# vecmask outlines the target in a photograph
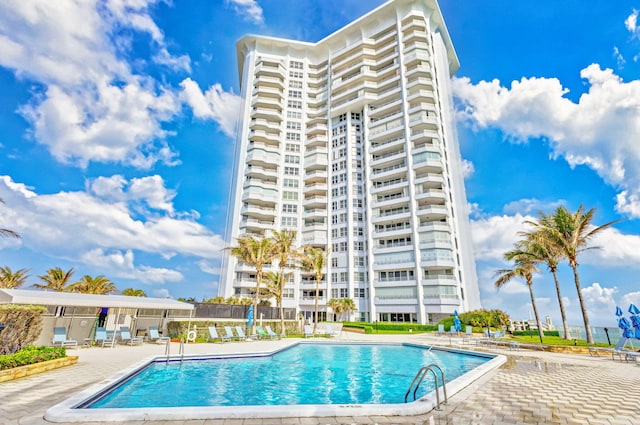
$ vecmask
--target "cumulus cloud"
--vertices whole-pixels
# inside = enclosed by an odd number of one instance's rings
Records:
[[[94,1],[36,1],[24,2],[11,0],[0,3],[0,65],[13,71],[17,78],[35,82],[37,89],[29,103],[21,107],[20,111],[33,127],[32,134],[36,141],[46,146],[58,161],[83,167],[90,161],[114,162],[146,168],[159,161],[171,164],[174,156],[164,140],[168,134],[161,125],[170,119],[180,110],[180,103],[174,90],[150,77],[134,72],[125,58],[131,51],[131,38],[147,34],[151,40],[151,54],[157,63],[163,63],[175,69],[189,71],[189,59],[185,56],[174,56],[168,51],[163,34],[149,14],[149,1],[110,0],[106,2]]]
[[[548,140],[554,157],[563,157],[571,166],[586,165],[596,171],[605,182],[621,190],[616,209],[633,217],[640,217],[640,169],[637,165],[640,157],[637,141],[640,137],[640,80],[625,82],[610,69],[601,69],[599,65],[592,64],[581,71],[581,77],[586,80],[589,88],[576,103],[565,97],[567,91],[556,78],[523,78],[519,81],[513,81],[510,87],[505,87],[497,80],[472,84],[467,77],[453,80],[454,93],[459,101],[458,118],[476,128],[500,128],[510,140],[523,141],[533,138],[542,138]]]
[[[559,200],[551,202],[547,202],[536,199],[519,199],[521,200],[514,201],[507,204],[503,207],[503,211],[507,214],[529,214],[533,213],[536,214],[540,211],[548,211],[556,209],[557,207],[565,204],[564,200]]]
[[[240,111],[241,103],[241,97],[231,92],[225,92],[223,88],[218,84],[210,87],[204,94],[197,83],[188,77],[180,83],[182,90],[182,100],[192,108],[194,116],[201,119],[213,119],[219,124],[222,131],[229,137],[235,137],[237,123]]]
[[[475,171],[474,164],[470,161],[463,159],[462,162],[462,170],[463,176],[465,179],[471,176]]]
[[[237,13],[245,17],[245,19],[251,22],[258,24],[264,23],[263,10],[256,0],[227,0],[227,4],[231,5]]]
[[[128,180],[120,176],[97,179],[87,185],[86,191],[62,192],[51,194],[39,194],[7,176],[1,176],[0,181],[0,197],[6,201],[1,218],[14,230],[20,233],[23,246],[33,251],[54,257],[101,267],[107,273],[148,282],[163,282],[180,280],[182,275],[176,271],[152,265],[135,265],[133,253],[142,253],[161,262],[174,256],[190,256],[205,260],[219,259],[224,245],[223,239],[192,219],[188,214],[179,214],[172,203],[173,192],[165,188],[162,180],[157,176]]]
[[[511,250],[515,241],[519,239],[518,232],[528,230],[528,227],[523,223],[527,220],[532,220],[532,217],[515,214],[516,215],[491,216],[474,220],[471,220],[472,237],[474,252],[476,260],[502,260],[505,252]]]

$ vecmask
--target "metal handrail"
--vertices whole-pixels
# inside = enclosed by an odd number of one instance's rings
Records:
[[[167,340],[165,348],[166,363],[170,362],[169,361],[170,355],[170,340]]]
[[[408,400],[408,397],[413,388],[413,399],[416,400],[416,395],[417,391],[428,372],[433,373],[435,384],[436,402],[437,402],[435,410],[440,410],[440,396],[438,388],[439,386],[439,380],[434,368],[439,371],[442,378],[442,386],[444,398],[444,402],[441,404],[446,404],[448,400],[445,383],[445,376],[441,367],[435,364],[430,364],[419,369],[409,387],[405,395],[405,404]]]

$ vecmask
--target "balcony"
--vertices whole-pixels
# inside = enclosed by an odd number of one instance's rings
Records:
[[[255,147],[248,151],[246,158],[246,162],[251,165],[258,164],[262,164],[271,166],[280,163],[280,153],[269,152]]]
[[[303,202],[303,206],[307,209],[312,209],[320,207],[325,207],[326,209],[327,201],[327,197],[325,196],[310,196],[305,198]]]
[[[252,118],[262,118],[266,120],[277,121],[282,121],[282,109],[275,109],[267,108],[261,107],[263,108],[252,108],[251,114]]]
[[[281,129],[280,122],[274,121],[269,121],[265,119],[257,119],[255,118],[251,120],[250,126],[250,130],[262,130],[269,131],[273,133],[279,134]]]
[[[246,177],[252,178],[256,178],[259,180],[267,180],[265,181],[273,180],[275,188],[275,180],[278,176],[278,168],[269,168],[255,165],[251,165],[246,167],[244,173]],[[245,182],[245,187],[247,184]]]
[[[246,219],[240,222],[240,227],[245,229],[248,231],[259,231],[272,230],[275,224],[273,220]]]
[[[275,190],[270,190],[257,187],[249,187],[243,191],[242,199],[244,202],[251,201],[256,204],[274,204],[278,199],[278,192]]]
[[[428,204],[418,206],[417,213],[421,220],[421,221],[435,221],[445,219],[448,217],[448,209],[443,205],[432,205]]]
[[[256,218],[262,220],[266,220],[270,219],[273,220],[273,218],[276,214],[276,211],[272,208],[262,207],[257,205],[251,204],[245,204],[241,209],[240,213],[248,217],[252,218]]]
[[[277,77],[268,76],[262,75],[264,76],[259,76],[254,79],[254,85],[257,85],[259,87],[272,87],[281,89],[285,87],[283,78]]]

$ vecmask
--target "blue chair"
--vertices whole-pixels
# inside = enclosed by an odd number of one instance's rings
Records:
[[[159,333],[157,326],[150,326],[148,329],[149,334],[148,337],[151,342],[160,343],[170,341],[170,337],[166,336],[161,336]]]
[[[105,344],[113,348],[115,341],[113,337],[113,334],[109,335],[104,327],[98,327],[97,326],[95,335],[94,342],[97,346],[97,342],[99,341],[103,344],[100,346],[104,348]]]
[[[63,327],[54,327],[54,334],[52,342],[55,347],[58,343],[61,346],[72,346],[77,347],[77,341],[72,339],[68,339],[66,333],[66,329]]]
[[[132,337],[130,330],[128,327],[121,327],[120,330],[120,343],[133,346],[133,345],[137,345],[142,344],[143,340],[143,338],[139,337]]]
[[[265,329],[267,333],[271,339],[278,339],[279,337],[272,329],[268,324],[266,327],[265,325]]]

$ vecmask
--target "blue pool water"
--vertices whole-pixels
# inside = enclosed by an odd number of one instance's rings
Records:
[[[270,356],[261,357],[217,358],[165,363],[155,362],[86,408],[132,408],[155,407],[326,404],[375,404],[404,403],[405,393],[419,368],[432,363],[438,364],[444,371],[448,382],[491,359],[483,356],[427,349],[419,346],[404,345],[348,344],[299,344]],[[434,389],[433,379],[425,379],[418,393],[419,397]]]

